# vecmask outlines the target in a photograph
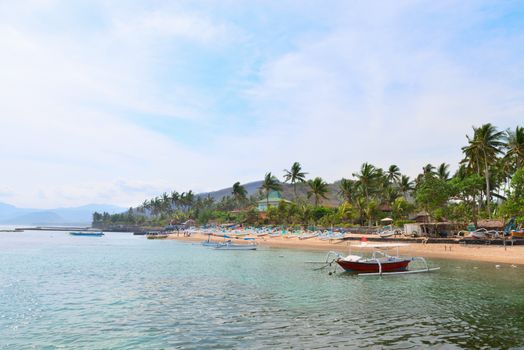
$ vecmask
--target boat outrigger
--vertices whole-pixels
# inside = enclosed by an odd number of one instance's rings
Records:
[[[441,267],[429,267],[427,261],[422,257],[401,257],[398,252],[399,248],[409,244],[399,243],[383,243],[369,244],[364,241],[357,245],[349,246],[353,248],[361,248],[373,249],[372,257],[366,257],[351,254],[344,256],[336,252],[329,252],[326,258],[324,267],[331,266],[332,263],[335,263],[345,271],[358,273],[359,276],[376,276],[391,275],[408,274],[428,272],[439,270]],[[408,269],[408,265],[416,261],[420,262],[423,266],[412,270]],[[397,247],[397,255],[389,255],[387,251]]]

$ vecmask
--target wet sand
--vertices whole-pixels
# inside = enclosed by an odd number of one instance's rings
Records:
[[[506,246],[474,245],[451,244],[433,243],[429,244],[417,243],[409,243],[409,245],[404,247],[399,247],[400,255],[423,256],[421,257],[490,262],[505,264],[524,265],[524,246]],[[359,241],[324,241],[314,238],[303,240],[296,238],[270,237],[256,237],[256,241],[259,247],[293,249],[323,251],[336,251],[340,253],[345,253],[349,252],[349,244],[359,244]],[[194,234],[190,237],[184,237],[181,235],[170,234],[168,238],[182,241],[193,242],[199,242],[207,240],[207,235],[199,234]],[[362,252],[369,251],[369,249],[350,248],[352,252]],[[242,240],[233,240],[241,244]],[[221,239],[215,239],[217,242]]]

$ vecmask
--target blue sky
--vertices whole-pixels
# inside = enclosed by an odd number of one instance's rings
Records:
[[[167,190],[213,190],[262,178],[270,170],[278,176],[296,160],[312,175],[331,181],[351,176],[365,160],[383,168],[394,162],[408,175],[415,176],[424,164],[446,162],[454,166],[461,158],[460,149],[473,125],[491,122],[503,129],[524,123],[524,3],[517,1],[201,1],[32,1],[0,1],[0,159],[4,169],[0,186],[0,201],[23,206],[48,207],[101,203],[129,206]]]

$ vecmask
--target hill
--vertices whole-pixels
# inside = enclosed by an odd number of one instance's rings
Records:
[[[4,203],[0,203],[0,224],[15,224],[38,225],[87,225],[91,223],[92,219],[92,214],[94,211],[103,212],[105,211],[111,214],[122,212],[127,209],[111,205],[97,204],[92,204],[76,207],[72,207],[49,209],[20,208]]]
[[[329,193],[326,200],[323,200],[323,204],[327,206],[334,206],[339,205],[341,201],[338,195],[338,186],[339,180],[333,183],[328,185]],[[232,192],[232,187],[228,187],[220,190],[198,194],[197,196],[202,197],[211,196],[215,201],[219,201],[226,196],[231,196]],[[256,181],[248,183],[242,185],[248,193],[248,196],[257,194],[263,181]],[[281,193],[283,198],[293,201],[295,198],[293,187],[291,184],[281,183],[282,187],[282,191]],[[297,193],[298,197],[303,199],[307,198],[307,194],[309,187],[306,182],[301,184],[297,184]],[[311,198],[309,203],[313,204],[313,198]]]

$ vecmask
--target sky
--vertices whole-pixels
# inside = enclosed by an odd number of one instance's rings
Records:
[[[209,191],[261,179],[267,171],[279,177],[297,160],[311,177],[320,176],[329,182],[350,176],[366,161],[383,168],[396,163],[404,173],[414,177],[426,163],[450,163],[454,170],[472,127],[491,122],[502,130],[524,124],[524,3],[520,1],[410,1],[208,0],[194,1],[0,0],[0,202],[27,207],[48,208],[98,203],[133,206],[165,191]]]

